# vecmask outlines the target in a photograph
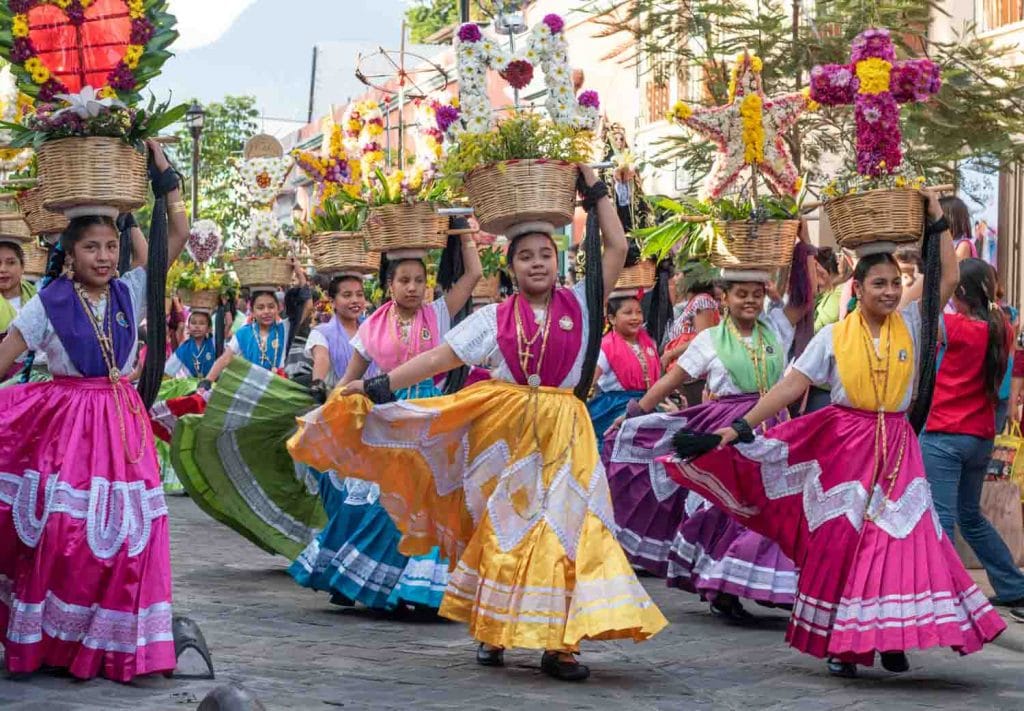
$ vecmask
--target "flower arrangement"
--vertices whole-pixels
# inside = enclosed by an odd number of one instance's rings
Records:
[[[193,223],[186,245],[186,249],[192,260],[199,264],[206,264],[218,254],[223,242],[223,237],[219,226],[211,220],[199,220]]]
[[[344,139],[342,125],[337,124],[330,115],[323,120],[322,131],[324,138],[320,153],[296,150],[291,153],[296,163],[315,183],[314,203],[318,205],[342,190],[354,196],[359,193],[362,174],[361,156],[351,153]]]
[[[275,214],[269,210],[253,209],[250,213],[250,224],[240,252],[240,256],[253,257],[280,257],[287,256],[291,251],[291,246],[282,236],[282,231],[280,223]]]
[[[360,161],[363,174],[370,174],[383,164],[385,156],[381,142],[384,131],[383,112],[378,102],[369,99],[350,105],[342,119],[343,132],[342,143],[347,155],[357,157]]]
[[[167,12],[168,0],[8,0],[0,5],[0,25],[9,30],[0,34],[0,54],[11,61],[25,93],[47,103],[60,95],[80,92],[89,82],[84,77],[104,77],[99,93],[107,98],[119,97],[128,101],[137,101],[144,86],[159,73],[163,64],[171,55],[168,48],[179,34],[174,30],[175,18]],[[83,52],[86,36],[93,43],[102,42],[105,52]],[[126,14],[130,23],[121,22]],[[74,44],[67,46],[69,36]]]
[[[171,107],[169,101],[158,103],[153,96],[145,108],[130,107],[117,99],[101,98],[91,86],[86,86],[78,94],[62,94],[54,97],[58,103],[41,103],[31,112],[24,116],[21,123],[0,122],[0,126],[11,133],[10,146],[14,148],[32,147],[37,149],[47,141],[73,137],[96,136],[118,138],[131,145],[140,147],[143,140],[157,135],[160,131],[181,119],[187,108],[184,104]]]
[[[455,45],[460,87],[459,111],[463,130],[472,134],[485,133],[492,125],[492,110],[486,88],[486,72],[492,67],[516,89],[523,89],[532,81],[535,67],[539,64],[544,71],[547,96],[545,104],[548,114],[555,123],[571,125],[579,129],[594,130],[599,118],[599,102],[596,92],[587,91],[575,98],[571,66],[568,57],[568,46],[564,34],[564,20],[556,14],[548,14],[533,28],[523,47],[513,54],[495,40],[484,36],[479,27],[472,23],[463,24],[456,33]]]
[[[494,130],[483,133],[466,132],[459,135],[458,142],[452,146],[443,162],[442,172],[448,184],[457,185],[464,175],[477,167],[512,160],[527,160],[531,159],[579,163],[589,161],[593,150],[591,134],[570,125],[560,124],[530,112],[519,112],[497,124]]]
[[[499,274],[507,265],[506,255],[503,249],[494,244],[484,247],[480,247],[478,251],[483,269],[483,275],[485,279]]]
[[[878,174],[865,176],[857,174],[843,176],[832,180],[823,187],[821,193],[822,199],[826,201],[879,189],[887,190],[904,189],[919,190],[925,187],[926,181],[924,176],[914,175],[906,171],[898,172],[889,172],[886,165],[880,165]]]
[[[261,157],[242,161],[238,169],[241,180],[248,193],[254,202],[261,205],[267,205],[275,198],[280,191],[294,162],[291,155],[276,157]]]
[[[414,120],[417,127],[414,134],[415,144],[415,166],[424,172],[428,178],[432,178],[437,169],[438,164],[444,155],[446,138],[459,116],[459,110],[453,103],[452,98],[446,95],[440,98],[419,99],[415,104]]]
[[[811,105],[808,93],[796,93],[766,97],[762,84],[763,61],[755,55],[745,51],[737,56],[731,71],[728,103],[715,107],[695,109],[680,101],[669,112],[668,119],[686,127],[714,143],[717,148],[716,158],[701,195],[714,201],[737,186],[748,172],[752,188],[761,175],[776,194],[794,196],[801,190],[802,182],[783,136],[795,124],[801,113]]]
[[[353,197],[347,194],[334,194],[323,200],[316,206],[310,219],[297,225],[300,237],[308,237],[314,234],[328,232],[354,232],[360,230],[367,216],[368,206],[357,196]]]
[[[32,108],[32,102],[31,98],[19,91],[13,74],[9,65],[5,65],[0,71],[0,121],[8,123],[19,123]],[[15,173],[28,167],[32,163],[33,154],[31,150],[16,148],[1,148],[0,153],[0,171],[7,173]],[[12,137],[9,131],[0,129],[0,142],[6,143],[10,141]]]
[[[940,67],[929,59],[897,61],[889,30],[882,28],[871,28],[858,35],[852,43],[850,63],[843,65],[819,65],[812,69],[810,79],[810,98],[825,106],[854,105],[857,137],[856,150],[856,169],[861,176],[883,179],[899,170],[903,159],[899,118],[899,104],[926,101],[941,89]]]
[[[176,279],[173,285],[179,290],[194,292],[203,291],[216,291],[224,294],[234,283],[232,279],[222,271],[211,267],[190,262],[183,265],[182,269],[175,275]]]

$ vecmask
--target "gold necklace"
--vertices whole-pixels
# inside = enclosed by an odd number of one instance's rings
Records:
[[[403,319],[399,314],[397,304],[392,311],[395,338],[397,344],[404,350],[404,355],[401,359],[403,363],[412,359],[418,352],[418,342],[412,337],[412,325],[415,318]],[[403,335],[403,326],[405,327],[404,336]]]
[[[751,344],[743,337],[731,316],[726,316],[726,326],[737,340],[743,347],[753,367],[757,387],[760,395],[764,395],[770,389],[767,353],[767,346],[756,322],[752,330]]]
[[[74,282],[74,288],[82,306],[89,317],[89,321],[93,328],[104,362],[108,369],[108,375],[114,395],[120,433],[126,456],[130,464],[138,464],[146,453],[147,440],[144,435],[145,427],[144,419],[141,415],[142,407],[138,404],[133,404],[131,399],[122,389],[126,387],[117,364],[113,348],[112,326],[109,319],[111,304],[109,285],[105,289],[102,299],[107,299],[103,317],[99,319],[95,316],[88,298],[80,284]],[[128,441],[123,407],[127,408],[136,421],[140,432],[140,445],[138,455],[133,458]]]
[[[277,366],[277,341],[275,340],[271,343],[273,324],[268,330],[266,340],[261,340],[260,334],[261,330],[258,324],[254,324],[256,341],[260,358],[259,366],[263,366],[264,360],[267,364],[266,368],[269,370]],[[267,352],[268,344],[273,354],[273,359],[272,361]]]
[[[534,335],[532,339],[528,339],[525,334],[525,330],[518,302],[513,305],[515,317],[518,356],[522,372],[527,378],[527,384],[531,387],[539,387],[542,381],[540,374],[542,363],[545,356],[550,328],[550,301],[547,306],[543,325]],[[529,364],[533,356],[531,349],[538,337],[542,337],[540,353],[537,359],[536,369],[534,373],[529,373]],[[516,295],[514,299],[519,299],[520,295]]]
[[[642,348],[638,342],[634,344],[627,342],[631,350],[638,360],[641,368],[645,389],[649,389],[651,385],[648,364]]]

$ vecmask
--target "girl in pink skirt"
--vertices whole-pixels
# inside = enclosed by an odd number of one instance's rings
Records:
[[[0,373],[27,349],[45,352],[54,381],[0,389],[0,625],[7,669],[16,674],[32,673],[43,666],[63,668],[83,680],[99,675],[125,683],[140,675],[174,670],[175,655],[171,623],[171,583],[167,513],[147,410],[127,377],[132,371],[137,344],[136,331],[146,312],[146,270],[140,265],[118,278],[119,235],[112,215],[96,207],[92,214],[74,217],[60,240],[67,271],[25,304],[0,347]],[[168,196],[168,259],[179,256],[189,232],[176,178],[158,144],[151,143],[155,193]],[[147,244],[140,230],[131,230],[136,266],[146,262]]]
[[[796,649],[828,659],[831,673],[853,677],[857,664],[871,665],[878,651],[884,669],[897,672],[909,669],[905,650],[947,645],[963,655],[978,650],[1006,626],[964,569],[934,510],[916,435],[905,413],[914,395],[918,356],[936,336],[922,327],[922,308],[915,299],[921,291],[903,293],[901,274],[888,246],[870,245],[875,253],[863,255],[854,272],[854,288],[859,300],[857,311],[821,330],[786,375],[747,415],[711,436],[684,432],[676,437],[677,458],[667,462],[669,473],[679,483],[709,498],[748,527],[776,541],[800,570],[796,601],[786,637]],[[934,311],[949,299],[959,279],[952,241],[936,196],[928,193],[929,237],[940,236],[941,268]],[[756,439],[752,430],[785,406],[800,399],[812,383],[831,386],[831,406],[772,428]],[[918,396],[928,399],[926,385]]]

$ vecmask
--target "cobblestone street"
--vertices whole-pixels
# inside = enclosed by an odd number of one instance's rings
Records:
[[[870,669],[851,682],[831,678],[820,661],[799,655],[784,645],[785,614],[754,609],[763,619],[756,629],[731,627],[713,620],[696,598],[666,589],[658,580],[644,580],[672,625],[648,644],[594,643],[585,645],[583,659],[595,672],[589,682],[573,685],[553,681],[539,673],[539,653],[518,651],[507,654],[508,669],[488,670],[474,664],[474,647],[458,624],[412,616],[401,620],[360,610],[330,607],[326,595],[299,588],[285,573],[286,561],[265,554],[236,534],[202,514],[189,499],[170,498],[176,612],[198,620],[212,649],[218,681],[148,679],[124,686],[101,680],[81,682],[65,677],[38,675],[27,681],[0,681],[0,708],[63,711],[74,709],[192,709],[213,686],[233,681],[243,683],[270,709],[538,709],[757,709],[873,711],[903,709],[1024,709],[1023,654],[996,645],[963,660],[947,650],[911,654],[912,672],[898,677]]]

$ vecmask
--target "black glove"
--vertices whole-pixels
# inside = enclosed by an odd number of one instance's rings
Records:
[[[317,404],[322,405],[325,403],[329,392],[324,380],[316,379],[318,380],[313,380],[309,388],[310,395]]]
[[[607,185],[600,179],[592,185],[588,186],[580,173],[577,178],[577,190],[582,198],[582,206],[589,213],[596,205],[597,201],[604,197],[608,197],[609,193]]]
[[[169,167],[162,171],[157,169],[154,162],[150,160],[148,166],[149,177],[154,196],[158,198],[166,195],[179,187],[180,182],[179,175],[173,167]]]
[[[204,391],[210,391],[212,388],[212,381],[204,379],[198,383],[197,388],[197,392]]]
[[[120,232],[126,232],[137,226],[137,222],[133,214],[129,212],[130,213],[121,213],[117,219],[117,227]]]
[[[390,379],[387,374],[383,374],[364,381],[364,392],[371,401],[376,404],[383,404],[396,401],[396,398],[390,387]]]
[[[681,430],[672,437],[673,448],[680,459],[691,459],[706,453],[718,447],[721,442],[721,437],[713,434],[704,434],[686,430]]]

